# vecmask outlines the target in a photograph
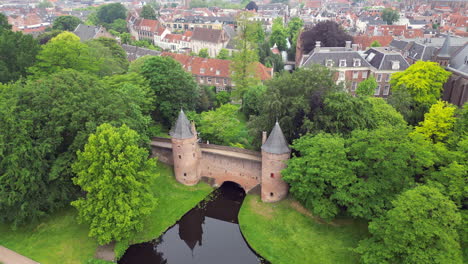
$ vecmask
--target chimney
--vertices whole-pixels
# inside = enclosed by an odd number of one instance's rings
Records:
[[[358,44],[352,44],[352,50],[354,51],[358,51]]]
[[[262,145],[265,144],[265,143],[267,139],[267,132],[266,131],[262,131]]]
[[[320,51],[321,46],[321,42],[320,41],[316,41],[315,49],[315,53],[316,52]]]
[[[346,50],[351,49],[351,43],[353,42],[350,41],[346,41],[346,43],[345,48],[348,49]]]

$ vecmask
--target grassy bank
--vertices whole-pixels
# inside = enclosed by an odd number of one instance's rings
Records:
[[[88,237],[89,230],[87,225],[81,225],[76,221],[77,213],[74,208],[67,208],[61,212],[52,215],[44,219],[38,224],[25,226],[13,231],[6,225],[0,225],[0,244],[27,257],[44,264],[78,264],[85,263],[94,256],[98,243],[93,239]],[[174,177],[172,167],[160,163],[158,164],[160,175],[154,182],[152,189],[159,199],[159,203],[150,216],[146,218],[144,231],[134,235],[130,240],[116,243],[116,253],[123,254],[129,244],[152,240],[160,235],[213,190],[209,185],[202,183],[192,187],[185,186],[177,182]]]
[[[146,220],[144,231],[135,234],[127,241],[121,241],[116,244],[115,252],[118,257],[122,256],[129,245],[137,243],[149,241],[158,237],[178,220],[187,212],[207,196],[213,190],[208,184],[200,183],[195,186],[186,186],[179,183],[175,180],[172,167],[160,163],[158,164],[160,175],[155,181],[152,189],[158,198],[158,206]]]
[[[239,216],[240,227],[245,238],[254,250],[273,264],[289,263],[322,264],[341,264],[358,263],[358,256],[349,250],[356,247],[359,240],[367,236],[367,223],[354,220],[337,220],[329,224],[322,223],[319,219],[315,219],[312,215],[295,201],[290,198],[277,203],[262,203],[258,196],[248,195],[244,201]]]
[[[94,256],[97,245],[96,241],[88,237],[88,225],[79,225],[76,219],[77,213],[74,208],[68,208],[61,212],[52,215],[44,219],[38,224],[21,227],[14,231],[5,225],[0,225],[0,244],[6,247],[38,262],[46,264],[80,264],[85,262]]]

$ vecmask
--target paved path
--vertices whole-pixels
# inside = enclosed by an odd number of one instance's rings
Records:
[[[32,260],[17,253],[2,246],[0,246],[0,263],[5,264],[39,264],[39,263]]]

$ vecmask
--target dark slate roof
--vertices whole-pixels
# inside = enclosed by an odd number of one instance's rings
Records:
[[[127,59],[130,61],[133,61],[143,56],[148,55],[154,56],[158,56],[162,53],[159,51],[153,50],[145,48],[135,46],[124,44],[121,45],[125,51],[127,55]]]
[[[79,37],[82,42],[87,41],[94,38],[94,37],[99,30],[99,27],[81,24],[79,24],[73,33]]]
[[[449,58],[451,54],[450,51],[450,36],[448,33],[447,36],[438,54],[438,58],[439,57]]]
[[[178,139],[185,139],[193,137],[194,135],[192,131],[190,122],[187,118],[183,111],[184,110],[181,110],[175,124],[172,129],[170,133],[171,137]]]
[[[327,60],[333,60],[333,67],[339,67],[339,61],[346,58],[346,67],[353,67],[354,59],[361,59],[361,67],[370,67],[370,64],[362,58],[362,56],[356,51],[322,51],[317,52],[311,51],[313,52],[304,62],[302,66],[310,66],[314,64],[320,64],[325,66]]]
[[[393,51],[389,51],[385,50],[387,48],[371,48],[364,53],[367,54],[366,59],[371,65],[377,69],[382,70],[393,70],[392,65],[395,60],[399,62],[399,71],[407,69],[410,65],[408,63],[401,54]],[[374,55],[371,57],[372,52]]]
[[[449,69],[454,69],[460,72],[462,72],[468,75],[468,43],[466,43],[463,47],[459,48],[457,52],[453,55],[450,61]]]
[[[289,153],[290,151],[289,147],[282,131],[280,127],[278,122],[276,122],[274,127],[268,138],[261,148],[263,151],[274,154],[282,154]]]

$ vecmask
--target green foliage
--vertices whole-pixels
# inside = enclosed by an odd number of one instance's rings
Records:
[[[41,51],[38,54],[36,58],[37,62],[33,67],[29,68],[30,72],[39,77],[48,75],[63,69],[72,69],[92,73],[97,73],[99,70],[99,62],[95,60],[88,46],[80,41],[79,37],[69,32],[64,32],[51,39],[48,43],[43,46]]]
[[[222,48],[219,52],[217,56],[215,57],[218,59],[229,60],[230,58],[229,51],[226,49]]]
[[[140,16],[146,19],[156,20],[154,19],[158,18],[156,16],[155,10],[149,5],[144,5],[141,12]]]
[[[375,40],[370,44],[370,47],[381,47],[381,45],[379,41]]]
[[[286,28],[284,27],[283,23],[283,19],[282,17],[278,17],[273,20],[272,31],[269,42],[271,46],[275,45],[275,43],[280,51],[285,51],[287,48],[287,43],[288,33]]]
[[[115,263],[115,262],[103,260],[101,259],[91,258],[93,259],[88,259],[86,262],[86,264],[108,264]]]
[[[459,264],[463,263],[457,230],[461,223],[461,217],[456,208],[455,204],[442,194],[435,188],[424,186],[419,186],[400,195],[393,203],[394,208],[385,213],[383,217],[373,220],[369,225],[369,230],[374,237],[361,241],[356,251],[361,253],[361,263],[448,263]]]
[[[259,61],[263,64],[268,67],[273,67],[275,72],[279,72],[283,70],[284,66],[283,59],[282,61],[282,56],[279,54],[275,54],[271,51],[270,46],[268,41],[266,41],[260,44],[259,43],[258,53],[259,57]]]
[[[259,115],[260,113],[261,100],[263,100],[263,96],[265,93],[267,88],[263,85],[258,85],[260,86],[255,86],[250,88],[244,95],[242,102],[242,111],[248,118],[252,115]]]
[[[0,31],[3,30],[11,30],[12,26],[8,23],[8,19],[7,16],[2,13],[0,13]]]
[[[157,201],[150,190],[150,183],[156,175],[156,161],[148,158],[148,151],[138,146],[140,139],[138,133],[124,125],[117,128],[107,124],[102,124],[97,129],[95,134],[91,134],[83,151],[77,151],[77,161],[72,165],[72,169],[78,175],[72,180],[75,184],[80,186],[82,190],[86,192],[86,196],[71,203],[79,211],[79,220],[90,225],[89,236],[97,239],[98,243],[102,245],[114,241],[118,241],[130,237],[133,232],[141,231],[143,227],[142,217],[150,214]]]
[[[199,112],[206,111],[216,106],[216,88],[213,86],[202,86],[201,85],[200,90],[199,101],[198,99],[196,110]]]
[[[105,23],[109,24],[113,23],[116,19],[121,19],[125,20],[126,18],[126,8],[120,3],[111,3],[113,4],[109,4],[101,6],[98,10],[96,16],[97,14],[98,21],[101,23]]]
[[[257,28],[257,24],[248,19],[253,15],[247,12],[241,12],[237,18],[238,29],[236,39],[236,47],[238,51],[233,56],[232,63],[230,64],[231,78],[235,88],[233,91],[233,96],[238,99],[241,99],[249,87],[259,84],[260,80],[259,76],[257,76],[257,68],[258,56],[256,51],[257,45],[257,34],[256,36]]]
[[[421,122],[419,126],[415,127],[415,133],[419,133],[429,140],[435,143],[438,142],[445,142],[453,131],[454,124],[456,120],[454,115],[457,108],[453,105],[444,101],[439,101],[432,105],[428,113],[425,114],[425,119]]]
[[[99,68],[97,72],[94,72],[99,76],[107,76],[115,74],[122,74],[126,72],[129,64],[126,58],[126,54],[122,47],[113,39],[107,38],[101,38],[97,39],[93,39],[85,43],[89,46],[89,50],[92,58],[99,63]]]
[[[240,120],[237,117],[238,107],[230,104],[225,104],[214,110],[201,113],[197,125],[197,131],[200,132],[200,136],[202,139],[214,144],[225,145],[233,145],[239,143],[246,146],[248,143],[242,133],[242,128]]]
[[[190,8],[201,8],[216,7],[228,9],[241,9],[245,6],[241,4],[232,3],[227,1],[219,0],[193,0],[189,2]]]
[[[44,1],[39,2],[38,7],[39,8],[43,9],[48,8],[54,7],[52,6],[54,5],[50,2],[46,0],[42,0]]]
[[[229,92],[225,91],[221,91],[217,93],[216,94],[216,106],[219,107],[230,102],[231,100],[231,96]]]
[[[142,68],[144,64],[146,61],[147,60],[153,57],[154,56],[149,55],[145,55],[145,56],[140,57],[130,63],[128,72],[132,72],[141,74],[142,72]]]
[[[370,76],[369,78],[365,80],[360,83],[359,84],[356,91],[356,95],[361,96],[373,96],[374,92],[378,85],[374,76]]]
[[[399,14],[397,11],[390,8],[386,8],[382,11],[382,15],[381,17],[383,21],[387,22],[388,25],[392,25],[393,23],[398,21],[399,19]]]
[[[35,220],[63,206],[76,197],[77,191],[70,180],[74,175],[69,167],[76,159],[75,152],[83,147],[88,136],[99,125],[106,122],[116,125],[126,124],[133,129],[137,130],[142,137],[147,136],[147,129],[150,118],[145,111],[149,95],[139,86],[126,81],[112,86],[109,81],[103,82],[92,76],[71,70],[65,70],[37,80],[31,80],[23,84],[17,83],[0,90],[0,157],[0,215],[0,221],[16,224]]]
[[[289,20],[287,30],[289,35],[289,39],[291,43],[292,48],[295,50],[298,37],[299,37],[299,34],[304,24],[304,23],[302,19],[298,17],[294,17]]]
[[[202,48],[204,49],[200,49],[198,56],[204,58],[209,58],[208,49],[206,48]]]
[[[71,31],[71,32],[75,30],[77,26],[81,23],[83,23],[80,19],[74,16],[60,16],[54,20],[52,29],[53,28],[54,30],[67,31]]]
[[[148,80],[151,88],[157,99],[155,103],[155,111],[154,116],[161,119],[165,125],[170,126],[177,116],[177,115],[181,108],[187,111],[194,110],[199,92],[198,87],[190,73],[185,72],[185,71],[179,63],[170,57],[165,57],[159,56],[157,57],[151,57],[145,61],[141,71],[142,75]]]
[[[3,23],[0,16],[0,83],[5,83],[18,80],[18,79],[27,75],[27,68],[31,66],[35,63],[35,58],[40,48],[38,42],[30,35],[24,35],[20,32],[13,32],[7,29],[2,29],[2,27],[7,28],[9,27],[2,25]]]
[[[45,32],[41,34],[37,37],[37,41],[38,41],[40,45],[43,45],[49,42],[50,40],[58,35],[64,31],[58,30],[51,30],[53,31]]]
[[[375,130],[354,130],[349,139],[344,139],[340,136],[327,134],[307,135],[294,141],[293,148],[299,152],[300,156],[294,157],[288,161],[288,167],[282,172],[285,181],[291,185],[290,191],[297,199],[314,213],[326,219],[331,219],[337,215],[342,207],[346,208],[348,213],[355,217],[360,217],[368,219],[381,215],[391,207],[390,203],[399,192],[414,186],[414,177],[422,172],[424,168],[429,167],[433,164],[432,158],[428,144],[421,140],[408,138],[406,128],[382,127]]]
[[[437,102],[441,95],[443,89],[443,85],[447,80],[451,73],[446,71],[435,62],[423,61],[418,61],[404,71],[392,74],[392,77],[390,81],[392,92],[396,92],[403,89],[407,89],[414,103],[428,106]]]
[[[107,23],[107,28],[111,30],[114,30],[120,33],[124,33],[128,32],[127,28],[127,24],[125,19],[119,19],[121,18],[114,20],[112,23],[108,24]]]
[[[270,81],[266,83],[267,89],[264,95],[260,100],[261,103],[258,109],[260,113],[258,116],[251,116],[249,124],[252,134],[255,136],[257,145],[261,136],[261,131],[270,131],[278,118],[283,131],[289,142],[310,130],[311,125],[309,121],[320,108],[326,94],[336,91],[340,89],[333,79],[333,73],[327,68],[319,65],[315,65],[311,68],[301,68],[291,73],[287,72],[283,72]]]

